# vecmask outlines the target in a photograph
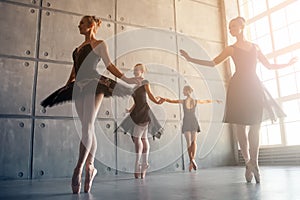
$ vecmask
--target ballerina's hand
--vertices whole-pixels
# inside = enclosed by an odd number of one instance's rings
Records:
[[[160,100],[158,100],[158,104],[161,104],[165,102],[166,101],[165,98],[160,97],[156,97]]]
[[[187,61],[190,57],[187,52],[182,49],[180,49],[180,53],[182,57],[183,56]]]
[[[299,57],[294,57],[289,61],[288,65],[292,65],[296,63],[296,61],[297,63],[299,59],[297,58]]]

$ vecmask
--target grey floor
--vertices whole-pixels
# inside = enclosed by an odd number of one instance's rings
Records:
[[[125,200],[132,200],[139,199],[148,200],[157,199],[186,200],[190,199],[209,200],[296,200],[300,200],[300,167],[282,166],[284,167],[261,167],[261,174],[262,176],[260,184],[250,183],[246,183],[243,176],[244,172],[244,167],[225,167],[205,169],[200,169],[196,172],[163,173],[148,174],[145,180],[138,179],[134,179],[132,175],[125,175],[107,178],[96,177],[91,194],[82,193],[78,195],[71,194],[70,179],[36,180],[0,181],[0,199],[7,200],[24,199],[40,200],[44,199],[59,200],[112,200],[116,199]]]

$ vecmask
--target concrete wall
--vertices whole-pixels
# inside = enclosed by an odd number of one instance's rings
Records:
[[[182,47],[193,56],[206,59],[217,55],[227,41],[223,34],[223,6],[220,0],[63,0],[0,0],[1,21],[0,48],[1,89],[0,96],[0,179],[29,179],[70,177],[77,158],[80,135],[80,124],[72,103],[61,105],[45,110],[39,105],[40,101],[52,91],[65,84],[72,67],[72,52],[84,39],[78,32],[77,26],[82,16],[87,14],[101,17],[103,21],[102,26],[98,31],[97,38],[106,40],[109,47],[111,58],[128,76],[132,76],[132,68],[138,61],[143,63],[149,68],[146,77],[150,82],[154,94],[171,98],[183,98],[182,89],[186,83],[194,87],[194,97],[200,99],[225,99],[224,85],[227,75],[226,65],[211,69],[204,67],[197,67],[188,63],[177,54]],[[112,176],[133,171],[134,147],[129,136],[121,133],[113,134],[115,127],[121,122],[125,115],[124,109],[130,106],[131,99],[110,98],[103,101],[96,123],[96,131],[98,142],[96,166],[100,176]],[[178,105],[165,104],[160,106],[150,104],[165,128],[165,133],[160,140],[151,141],[150,164],[150,172],[171,172],[184,170],[188,164],[185,140],[181,133],[182,108]],[[202,132],[198,136],[198,144],[197,161],[200,167],[210,167],[234,164],[231,133],[228,127],[222,123],[224,104],[200,104],[197,111]],[[112,77],[100,63],[99,72]]]

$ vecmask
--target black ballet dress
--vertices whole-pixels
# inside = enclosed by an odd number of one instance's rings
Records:
[[[149,106],[147,102],[145,84],[149,84],[150,83],[146,80],[142,80],[142,85],[136,88],[133,93],[132,96],[134,100],[134,107],[130,114],[125,118],[116,130],[116,133],[119,129],[120,130],[125,133],[129,133],[132,137],[133,133],[135,124],[136,125],[142,125],[142,126],[148,122],[148,133],[150,133],[153,137],[153,139],[158,138],[160,138],[163,133],[163,128],[158,121]]]
[[[236,71],[233,75],[229,82],[226,99],[225,112],[223,121],[226,123],[230,123],[244,125],[250,125],[259,124],[263,121],[269,119],[274,121],[278,118],[284,117],[286,116],[282,110],[266,89],[262,84],[258,77],[256,73],[257,55],[257,48],[255,44],[253,44],[251,50],[244,50],[240,48],[233,46],[234,52],[232,58],[236,67]]]
[[[49,107],[79,98],[85,95],[90,94],[94,94],[92,95],[103,93],[105,97],[116,96],[124,96],[131,95],[133,91],[132,88],[128,87],[98,73],[96,69],[97,65],[101,60],[97,54],[93,50],[91,45],[87,44],[77,51],[77,47],[73,52],[73,59],[75,70],[75,81],[68,84],[58,89],[51,94],[40,103],[44,108]]]
[[[191,108],[187,108],[186,104],[186,100],[183,100],[183,109],[184,113],[182,129],[182,133],[189,132],[200,132],[200,127],[197,119],[195,113],[196,108],[197,104],[198,103],[194,102],[194,106]]]

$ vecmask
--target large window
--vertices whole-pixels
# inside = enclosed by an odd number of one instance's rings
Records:
[[[279,63],[287,63],[291,57],[297,56],[300,60],[300,0],[238,0],[240,16],[243,16],[247,21],[246,33],[248,38],[259,45],[263,53],[269,58],[270,62]],[[300,145],[300,61],[293,66],[278,70],[269,70],[259,64],[257,69],[257,73],[264,85],[271,94],[279,103],[287,115],[287,117],[274,123],[267,121],[262,124],[261,135],[261,146],[268,146]]]

